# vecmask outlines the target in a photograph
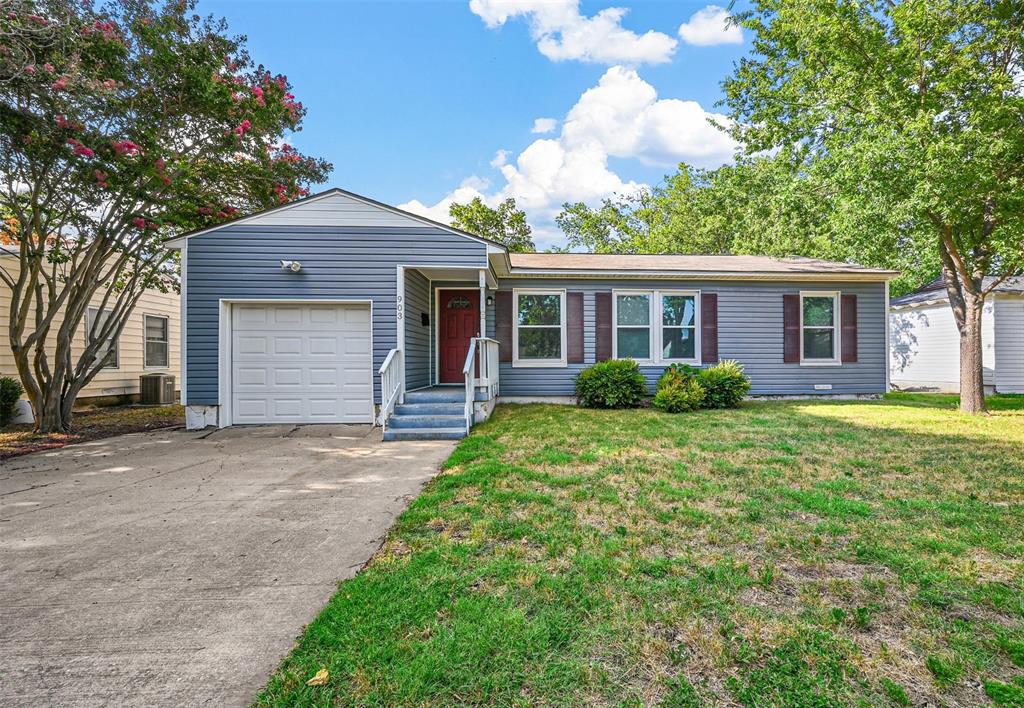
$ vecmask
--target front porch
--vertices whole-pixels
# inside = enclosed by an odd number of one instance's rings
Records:
[[[457,439],[467,435],[472,425],[486,419],[493,409],[499,390],[498,341],[487,336],[488,311],[493,308],[493,294],[498,284],[489,269],[452,266],[399,266],[396,297],[396,347],[390,350],[377,373],[380,379],[380,402],[377,423],[383,427],[385,440],[412,439]]]

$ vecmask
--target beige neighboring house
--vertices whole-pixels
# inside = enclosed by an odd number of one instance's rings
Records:
[[[112,342],[108,354],[108,363],[80,393],[78,399],[81,404],[113,404],[135,399],[139,393],[139,375],[151,373],[165,373],[175,376],[175,387],[180,391],[180,296],[174,292],[163,293],[152,289],[144,293],[129,318],[120,336]],[[5,344],[0,349],[0,375],[18,377],[9,339],[10,309],[12,294],[6,283],[0,280],[0,332]],[[89,309],[87,316],[76,334],[73,354],[76,359],[86,344],[85,340],[92,318],[104,316],[98,308],[104,294],[102,289],[94,298],[96,306]],[[10,274],[16,274],[19,264],[18,256],[0,251],[0,267]]]

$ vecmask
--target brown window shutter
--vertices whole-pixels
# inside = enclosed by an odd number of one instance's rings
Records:
[[[570,292],[566,294],[567,358],[567,363],[582,363],[584,359],[584,333],[583,316],[584,306],[582,292]]]
[[[596,337],[596,361],[603,361],[612,358],[612,292],[596,292],[595,297]]]
[[[783,299],[784,354],[783,360],[787,363],[800,363],[800,296],[796,294],[784,294]]]
[[[497,291],[495,298],[495,328],[496,338],[499,343],[499,362],[511,362],[513,358],[513,314],[512,310],[513,304],[513,293],[509,291]]]
[[[846,363],[858,362],[857,322],[857,296],[853,294],[844,294],[840,297],[841,303],[841,362]]]
[[[701,360],[703,364],[719,362],[718,344],[718,303],[717,294],[713,293],[701,294]]]

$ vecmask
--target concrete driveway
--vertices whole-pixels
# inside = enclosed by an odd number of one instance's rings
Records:
[[[352,577],[376,550],[391,523],[433,475],[455,445],[447,442],[380,442],[380,430],[362,426],[275,426],[200,433],[173,431],[128,435],[0,462],[0,705],[247,705],[342,579]]]

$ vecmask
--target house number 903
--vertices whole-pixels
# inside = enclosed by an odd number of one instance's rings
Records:
[[[404,316],[404,298],[400,294],[397,298],[396,311],[396,315],[398,320],[402,320]]]

